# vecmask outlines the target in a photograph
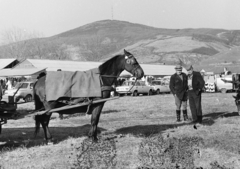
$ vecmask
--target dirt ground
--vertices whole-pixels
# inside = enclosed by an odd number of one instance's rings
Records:
[[[202,97],[203,117],[203,124],[194,129],[192,123],[176,123],[176,118],[174,100],[171,94],[148,96],[140,96],[136,97],[128,96],[120,97],[119,99],[106,102],[101,115],[99,125],[99,136],[110,135],[117,135],[118,163],[118,168],[127,168],[125,167],[135,168],[139,165],[137,156],[139,143],[145,138],[153,134],[171,135],[171,137],[198,136],[204,139],[206,147],[201,151],[201,157],[195,160],[196,166],[204,166],[208,168],[210,163],[217,160],[220,164],[235,168],[239,167],[240,162],[239,149],[240,145],[239,141],[240,135],[239,122],[240,118],[238,115],[236,106],[232,97],[236,93],[229,93],[225,94],[219,93],[204,93]],[[0,136],[0,163],[3,162],[5,168],[9,168],[19,166],[26,167],[23,163],[19,164],[19,153],[24,155],[23,161],[28,162],[33,162],[37,165],[32,168],[64,168],[72,164],[66,158],[66,154],[71,154],[69,146],[85,139],[90,128],[90,120],[91,116],[83,114],[65,115],[63,120],[59,119],[58,114],[53,114],[50,123],[50,129],[54,139],[54,143],[53,147],[44,145],[44,136],[42,131],[38,134],[36,138],[33,137],[35,125],[32,112],[34,108],[33,102],[19,105],[18,109],[19,116],[15,119],[9,119],[7,124],[3,125],[2,133]],[[37,158],[40,158],[37,154],[41,155],[41,158],[48,160],[46,163],[37,164]],[[24,154],[37,155],[33,158],[25,158]],[[42,157],[42,152],[48,151],[46,156]],[[59,152],[66,152],[64,156],[60,156]],[[58,155],[59,159],[56,161],[53,157]],[[190,110],[188,106],[188,113],[191,118]],[[11,162],[12,166],[8,167]],[[60,167],[56,164],[61,164]]]

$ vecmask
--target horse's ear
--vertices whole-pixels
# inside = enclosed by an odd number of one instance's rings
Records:
[[[124,48],[124,54],[126,55],[128,53]]]

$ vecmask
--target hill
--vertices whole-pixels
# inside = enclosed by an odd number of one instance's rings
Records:
[[[12,57],[19,58],[55,59],[66,60],[95,61],[103,61],[117,54],[121,53],[124,48],[128,50],[138,57],[139,63],[148,63],[175,64],[181,60],[185,64],[193,64],[199,69],[206,67],[210,72],[213,67],[221,65],[209,65],[210,61],[213,63],[225,63],[231,62],[231,65],[238,65],[239,61],[238,57],[238,46],[240,46],[240,30],[209,29],[205,28],[199,29],[168,29],[156,28],[144,25],[122,21],[112,20],[102,20],[85,25],[62,33],[51,37],[34,39],[24,41],[3,46],[0,47],[0,58]],[[231,60],[229,60],[229,56],[231,56]]]

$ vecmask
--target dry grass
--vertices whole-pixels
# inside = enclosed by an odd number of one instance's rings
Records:
[[[198,125],[197,130],[193,128],[193,124],[181,123],[174,123],[176,119],[174,101],[172,95],[168,95],[129,97],[122,97],[118,100],[108,101],[105,105],[99,123],[99,135],[103,138],[112,137],[116,144],[116,148],[117,152],[116,157],[116,168],[137,168],[140,164],[138,156],[140,143],[146,138],[155,134],[160,134],[164,136],[181,138],[198,136],[204,140],[204,144],[200,150],[200,157],[196,158],[194,162],[195,166],[201,166],[204,168],[211,168],[209,164],[216,161],[221,165],[234,168],[240,168],[240,155],[239,157],[240,145],[239,141],[240,135],[240,131],[239,127],[240,119],[236,112],[236,107],[232,98],[233,93],[225,94],[218,93],[210,94],[203,94],[203,103],[204,121],[203,125]],[[4,168],[70,168],[74,167],[73,146],[79,146],[86,139],[87,133],[90,127],[90,117],[82,115],[70,117],[60,121],[55,113],[50,123],[51,131],[54,137],[54,145],[44,145],[43,134],[42,129],[37,138],[33,138],[34,126],[34,121],[29,113],[33,108],[33,103],[27,103],[18,107],[18,109],[21,114],[20,118],[15,120],[9,120],[7,124],[2,127],[4,127],[0,139],[1,144],[0,165]]]

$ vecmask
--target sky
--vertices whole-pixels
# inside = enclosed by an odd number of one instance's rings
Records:
[[[26,30],[27,31],[34,31],[39,33],[46,37],[52,36],[93,22],[101,20],[111,19],[146,25],[161,28],[171,28],[175,29],[190,28],[218,28],[232,30],[240,30],[240,0],[0,0],[0,34],[14,27]]]

